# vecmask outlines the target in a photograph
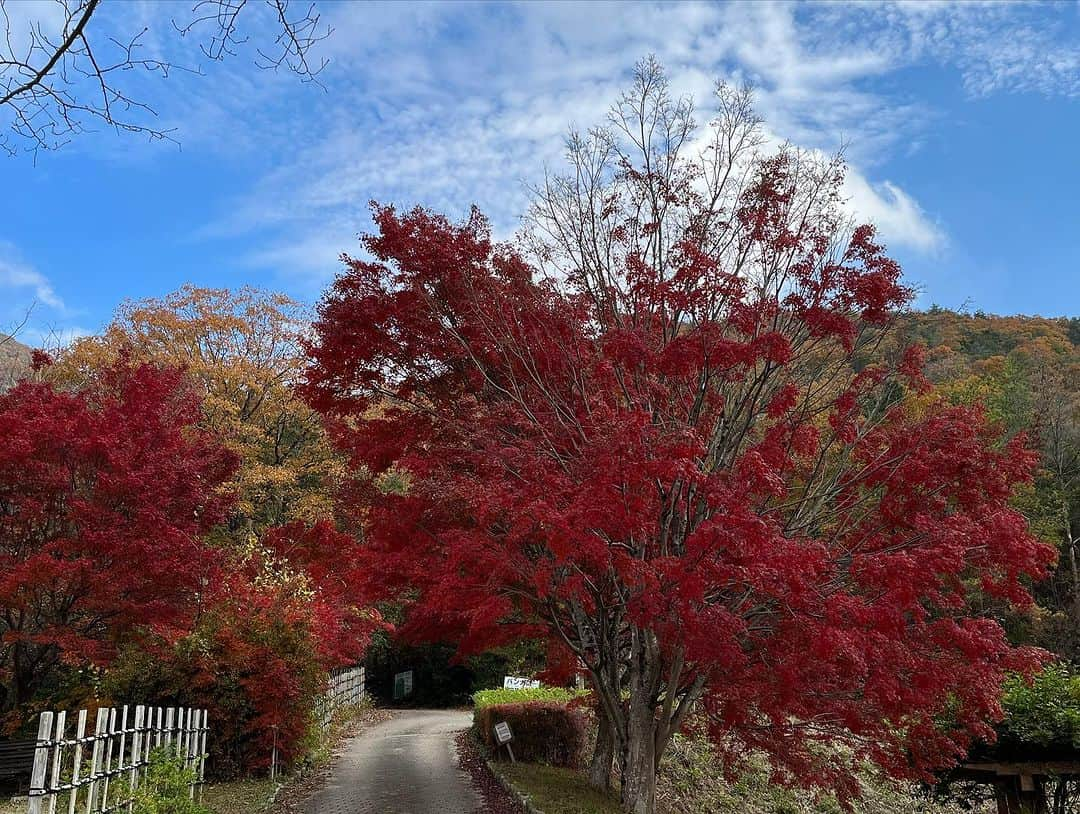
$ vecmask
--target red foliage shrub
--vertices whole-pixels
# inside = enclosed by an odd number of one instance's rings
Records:
[[[342,552],[350,539],[322,523],[310,528],[295,524],[270,531],[264,541],[265,551],[225,560],[202,602],[202,610],[192,630],[174,646],[163,641],[155,654],[136,651],[125,654],[124,663],[112,671],[109,692],[117,698],[207,708],[216,734],[210,744],[210,769],[216,777],[232,777],[266,769],[276,742],[280,760],[287,766],[302,755],[329,669],[359,660],[380,617],[349,605],[335,576],[317,567],[318,542],[327,543],[326,556]]]
[[[385,625],[378,610],[357,605],[361,545],[357,537],[337,530],[331,522],[321,520],[309,526],[298,521],[270,529],[263,538],[262,544],[267,554],[296,574],[306,593],[310,628],[313,637],[319,663],[326,669],[356,663],[366,650],[374,631]]]
[[[431,211],[375,206],[376,233],[365,237],[363,259],[350,259],[318,309],[305,392],[368,487],[352,498],[351,512],[364,526],[365,602],[407,602],[402,634],[418,640],[455,640],[465,654],[540,635],[568,650],[589,675],[622,757],[622,804],[627,811],[654,811],[656,763],[693,708],[709,719],[708,732],[727,766],[756,750],[770,757],[776,782],[833,788],[846,800],[858,793],[855,769],[868,760],[897,778],[928,780],[963,755],[973,738],[992,737],[1004,673],[1035,670],[1043,654],[1011,646],[1000,624],[972,600],[972,587],[1022,606],[1031,602],[1026,586],[1046,574],[1056,552],[1033,537],[1010,501],[1014,486],[1031,480],[1036,459],[1020,437],[1006,445],[984,411],[925,397],[915,355],[902,365],[867,366],[913,295],[869,224],[847,230],[841,164],[787,148],[766,157],[748,95],[725,88],[708,138],[738,149],[679,153],[694,140],[690,106],[677,103],[658,64],[646,59],[611,114],[619,126],[571,145],[571,171],[540,190],[521,242],[500,245],[478,211],[458,226]],[[376,488],[390,476],[408,485],[403,491]]]
[[[504,721],[509,724],[513,735],[511,745],[518,760],[570,767],[578,766],[586,741],[586,719],[583,712],[564,703],[544,702],[519,703],[492,705],[475,711],[474,724],[481,740],[492,754],[499,756],[501,751],[493,731],[496,724]]]

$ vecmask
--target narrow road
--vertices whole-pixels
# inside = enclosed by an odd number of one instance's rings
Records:
[[[459,770],[454,740],[455,734],[471,725],[471,713],[452,710],[404,710],[395,712],[391,719],[366,730],[347,742],[341,754],[336,757],[326,784],[300,806],[306,814],[472,814],[482,810],[480,798],[471,787],[468,776]]]

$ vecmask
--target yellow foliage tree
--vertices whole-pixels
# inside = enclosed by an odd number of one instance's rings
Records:
[[[331,514],[332,495],[343,473],[343,463],[330,447],[319,419],[295,393],[294,386],[304,363],[299,341],[310,322],[307,308],[284,295],[247,287],[236,290],[200,288],[188,285],[163,298],[123,303],[103,335],[81,338],[61,353],[48,374],[63,382],[80,383],[123,352],[138,361],[186,367],[193,380],[204,390],[203,425],[239,456],[242,463],[233,485],[238,505],[229,530],[241,542],[252,540],[268,527],[295,520],[311,521]]]

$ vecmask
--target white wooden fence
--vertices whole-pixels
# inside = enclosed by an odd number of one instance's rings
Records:
[[[143,779],[151,750],[160,746],[170,747],[196,775],[189,792],[193,798],[197,788],[201,791],[207,755],[208,716],[206,710],[182,708],[137,707],[98,708],[92,733],[88,733],[88,711],[82,709],[76,714],[74,727],[70,729],[66,712],[41,712],[30,786],[28,814],[56,814],[65,810],[70,814],[99,814],[131,809],[130,794]]]

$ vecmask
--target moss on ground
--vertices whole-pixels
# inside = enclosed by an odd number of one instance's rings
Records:
[[[605,795],[590,787],[583,775],[571,770],[538,764],[519,763],[515,764],[497,764],[496,769],[518,790],[529,797],[533,805],[546,814],[620,814],[618,799],[610,795]]]

